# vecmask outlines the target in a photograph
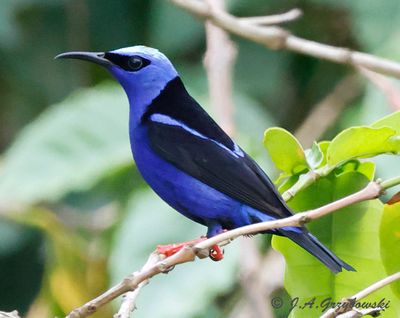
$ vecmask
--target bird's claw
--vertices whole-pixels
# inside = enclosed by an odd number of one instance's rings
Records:
[[[172,266],[171,266],[161,272],[164,274],[167,274],[172,271],[175,267],[175,265],[174,265]]]
[[[162,254],[168,257],[173,255],[180,251],[182,248],[188,245],[194,245],[199,242],[203,241],[207,239],[208,238],[203,236],[198,239],[192,240],[187,242],[165,245],[158,245],[156,250],[160,254]],[[217,245],[213,245],[210,251],[209,257],[214,261],[219,261],[223,259],[224,257],[224,251]]]
[[[224,257],[224,250],[222,249],[217,245],[212,245],[214,246],[210,249],[210,253],[209,257],[214,261],[221,261]]]

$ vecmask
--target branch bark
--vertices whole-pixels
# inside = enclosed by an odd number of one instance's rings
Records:
[[[287,12],[280,14],[273,15],[267,16],[259,16],[243,18],[240,18],[240,21],[250,23],[261,25],[273,25],[287,23],[296,20],[301,17],[303,13],[300,9],[295,8]]]
[[[356,67],[360,66],[376,72],[400,78],[400,63],[396,62],[369,54],[355,51],[347,48],[337,47],[320,43],[295,36],[283,28],[275,26],[265,26],[243,20],[232,15],[222,10],[215,10],[202,1],[198,0],[168,0],[173,4],[185,10],[201,19],[210,21],[217,26],[231,33],[263,45],[271,49],[283,49],[337,63]]]
[[[356,203],[376,198],[382,194],[384,190],[379,182],[371,182],[363,189],[355,193],[316,209],[305,212],[301,212],[287,218],[272,221],[253,224],[222,233],[195,245],[194,248],[197,252],[202,250],[211,248],[212,246],[221,242],[230,241],[240,236],[253,234],[269,230],[290,226],[301,226],[311,221],[322,217],[347,206]]]
[[[305,212],[298,213],[288,218],[249,225],[222,233],[209,239],[203,241],[194,245],[187,245],[177,253],[167,258],[154,252],[161,259],[150,266],[128,276],[124,280],[101,295],[80,307],[73,310],[66,318],[82,318],[87,317],[96,312],[98,308],[104,305],[119,296],[128,292],[137,289],[139,285],[148,280],[157,274],[169,271],[173,267],[180,264],[195,260],[197,255],[198,258],[208,257],[210,248],[215,244],[224,245],[236,238],[240,236],[254,234],[265,231],[290,226],[301,226],[308,222],[322,217],[349,205],[379,197],[387,188],[400,184],[400,177],[396,177],[385,182],[371,182],[363,189],[353,194],[316,209]]]

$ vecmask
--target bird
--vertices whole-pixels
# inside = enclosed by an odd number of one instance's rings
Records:
[[[181,78],[173,65],[165,55],[156,49],[139,45],[103,52],[68,52],[57,55],[55,59],[79,59],[97,64],[107,69],[124,89],[129,101],[129,135],[132,154],[138,170],[144,179],[160,198],[177,211],[188,218],[207,227],[207,239],[222,232],[251,224],[291,217],[293,213],[281,196],[268,176],[261,168],[237,143],[232,140],[187,91]],[[343,261],[326,247],[303,226],[289,226],[265,232],[289,238],[314,256],[335,274],[343,270],[354,271],[353,267]]]

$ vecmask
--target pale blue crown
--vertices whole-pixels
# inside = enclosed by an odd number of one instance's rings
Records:
[[[157,97],[160,93],[170,81],[178,76],[178,74],[173,65],[165,55],[156,49],[143,46],[132,46],[111,51],[111,53],[127,56],[132,56],[137,55],[150,61],[151,64],[136,72],[131,72],[124,70],[117,66],[112,67],[110,70],[113,75],[121,84],[125,90],[129,99],[131,108],[133,110],[133,118],[131,117],[134,121],[139,119],[153,99]]]

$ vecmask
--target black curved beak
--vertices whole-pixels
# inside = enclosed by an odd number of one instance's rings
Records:
[[[105,53],[101,52],[65,52],[67,53],[63,53],[56,56],[55,59],[78,59],[92,62],[99,65],[104,66],[111,66],[113,65],[110,61],[105,58],[104,59]]]

